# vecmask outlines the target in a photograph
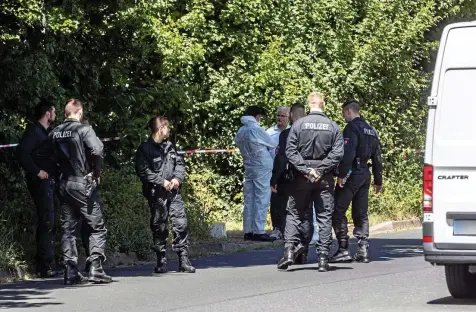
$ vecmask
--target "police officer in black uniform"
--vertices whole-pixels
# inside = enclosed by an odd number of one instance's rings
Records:
[[[55,178],[57,170],[52,143],[48,139],[48,134],[51,129],[50,127],[55,120],[55,109],[53,104],[43,101],[35,107],[35,117],[37,121],[28,125],[17,148],[17,159],[25,171],[27,186],[37,210],[37,230],[36,234],[37,244],[37,273],[41,278],[54,277],[60,274],[54,268],[55,213],[54,202]]]
[[[103,164],[103,144],[97,137],[93,129],[88,125],[80,123],[83,115],[83,107],[80,101],[76,99],[69,99],[64,110],[67,118],[64,123],[54,129],[49,135],[54,145],[56,157],[59,164],[61,174],[60,178],[59,195],[61,204],[62,246],[65,265],[64,283],[68,285],[89,281],[95,283],[107,283],[112,282],[112,278],[105,273],[101,264],[105,261],[106,229],[101,204],[100,195],[98,187],[100,175]],[[77,265],[78,254],[76,244],[75,232],[81,217],[85,219],[91,229],[89,240],[89,278],[85,278],[79,273]]]
[[[90,257],[89,244],[89,238],[91,234],[92,230],[93,229],[89,226],[88,222],[89,221],[84,218],[82,218],[82,220],[81,224],[79,228],[83,247],[85,251],[86,258]],[[87,275],[90,269],[90,262],[86,260],[84,271]],[[81,120],[81,123],[86,125],[90,125],[89,120],[87,117],[83,116]],[[92,163],[91,154],[86,154],[86,159],[87,163]],[[100,203],[100,208],[103,209],[103,205],[102,201],[100,197],[98,197],[99,205]]]
[[[308,103],[310,110],[310,114],[296,121],[291,128],[287,141],[286,154],[293,171],[293,183],[290,189],[290,195],[287,208],[287,215],[285,231],[285,245],[284,256],[278,264],[278,269],[285,269],[294,262],[295,256],[304,251],[305,245],[309,243],[312,237],[308,235],[309,242],[301,242],[302,233],[311,233],[312,221],[312,207],[313,203],[316,210],[316,215],[319,226],[318,255],[319,271],[324,272],[328,270],[328,255],[332,240],[332,216],[334,205],[333,193],[334,189],[334,181],[333,172],[340,162],[343,156],[343,139],[338,125],[327,117],[322,111],[325,107],[324,96],[320,93],[314,92],[308,95]]]
[[[346,212],[352,200],[352,216],[354,224],[354,235],[358,240],[358,250],[352,259],[359,262],[369,263],[368,246],[369,227],[368,214],[368,194],[371,182],[371,177],[368,162],[372,160],[372,172],[374,176],[374,188],[377,193],[382,190],[382,162],[377,131],[366,122],[360,115],[360,103],[354,99],[346,101],[342,106],[343,114],[347,124],[344,130],[344,157],[339,167],[335,198],[336,204],[333,217],[333,227],[339,244],[339,248],[335,255],[331,258],[329,262],[352,262],[348,249],[348,228]]]
[[[291,186],[291,175],[289,163],[285,153],[287,140],[291,128],[289,128],[282,131],[279,136],[279,143],[276,151],[276,155],[274,162],[271,181],[270,181],[272,192],[276,194],[274,204],[277,206],[276,211],[276,222],[281,233],[285,233],[286,215],[286,208],[289,196],[289,189]],[[303,104],[296,103],[291,106],[290,115],[290,121],[291,125],[297,120],[305,116],[305,108]],[[308,245],[305,245],[305,250],[297,256],[294,262],[297,264],[305,264],[307,261],[307,257]],[[301,237],[302,242],[308,240],[307,234],[312,238],[314,228],[310,226],[311,233],[306,232],[301,234],[306,234],[305,237]]]
[[[187,217],[180,189],[185,177],[185,166],[182,158],[177,153],[172,143],[167,140],[169,135],[169,124],[166,118],[158,115],[149,121],[149,127],[152,133],[150,139],[140,145],[136,153],[135,170],[143,184],[143,195],[147,198],[151,214],[150,225],[153,236],[154,250],[157,255],[157,265],[154,273],[167,273],[166,245],[168,236],[168,219],[170,215],[173,231],[172,249],[179,255],[179,272],[194,273],[195,269],[191,264],[189,258],[189,249]]]

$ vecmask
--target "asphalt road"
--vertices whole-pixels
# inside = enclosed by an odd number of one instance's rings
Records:
[[[293,266],[286,272],[277,272],[276,265],[282,254],[282,249],[261,250],[229,255],[215,256],[192,261],[197,268],[197,273],[191,274],[171,272],[166,275],[156,276],[151,273],[154,266],[150,265],[109,271],[116,281],[108,285],[88,285],[65,288],[60,280],[39,280],[0,286],[0,308],[18,311],[90,311],[236,311],[353,311],[476,311],[476,301],[452,299],[448,293],[442,267],[433,267],[423,260],[421,246],[421,229],[372,237],[371,246],[372,262],[366,265],[357,263],[333,265],[333,271],[320,274],[316,269],[314,251],[308,265]],[[169,267],[175,271],[178,265],[172,262]]]

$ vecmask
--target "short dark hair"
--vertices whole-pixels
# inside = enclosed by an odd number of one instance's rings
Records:
[[[258,115],[266,115],[266,110],[262,107],[254,105],[248,107],[247,108],[244,114],[246,116],[251,116],[255,117]]]
[[[345,101],[342,106],[342,109],[350,109],[355,112],[357,113],[360,112],[360,108],[361,106],[359,102],[357,100],[353,99],[349,99]]]
[[[305,107],[303,104],[299,103],[294,103],[291,107],[291,113],[293,114],[293,118],[297,119],[301,118],[305,116]]]
[[[34,112],[35,118],[38,120],[45,116],[46,112],[52,112],[53,108],[54,110],[54,105],[50,102],[46,100],[41,100],[35,107]]]
[[[168,125],[169,123],[168,119],[165,117],[161,115],[157,115],[155,116],[149,120],[148,126],[152,133],[156,133],[162,125],[163,126]]]

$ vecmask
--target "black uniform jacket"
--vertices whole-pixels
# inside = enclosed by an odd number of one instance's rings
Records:
[[[28,175],[35,176],[42,170],[53,176],[56,174],[56,164],[54,154],[54,148],[51,141],[48,138],[48,130],[43,127],[38,121],[27,126],[16,151],[17,158],[20,164]]]
[[[54,144],[56,160],[57,160],[62,177],[62,179],[67,180],[72,177],[83,177],[92,172],[98,177],[103,165],[103,144],[96,135],[96,133],[90,125],[82,124],[79,120],[73,119],[66,119],[65,122],[54,129],[50,132],[49,137]]]
[[[287,140],[290,130],[290,128],[284,130],[280,133],[278,146],[276,150],[276,155],[274,161],[272,173],[272,177],[270,182],[271,186],[276,186],[274,185],[290,182],[285,173],[289,163],[285,153]]]
[[[332,172],[342,160],[344,153],[344,144],[342,135],[338,125],[332,121],[322,112],[311,112],[310,114],[294,122],[290,130],[285,153],[290,164],[299,172],[305,175],[309,173],[310,169],[315,169],[317,173],[323,176]]]
[[[144,186],[157,185],[163,186],[164,180],[168,180],[169,181],[175,178],[182,184],[185,178],[185,165],[182,157],[178,155],[173,145],[170,141],[165,141],[157,144],[153,139],[150,139],[141,144],[136,153],[135,168],[137,176],[138,175]]]
[[[372,172],[374,176],[374,184],[378,185],[382,185],[382,162],[377,131],[365,121],[362,117],[358,117],[349,122],[344,129],[344,156],[339,168],[339,177],[343,179],[351,168],[353,173],[362,168],[368,169],[367,163],[370,159],[372,162]]]

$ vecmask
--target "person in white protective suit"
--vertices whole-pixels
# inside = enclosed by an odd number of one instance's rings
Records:
[[[242,126],[238,131],[235,138],[235,142],[239,149],[244,161],[244,185],[243,189],[244,195],[243,224],[244,240],[267,241],[275,240],[275,238],[269,236],[265,231],[265,227],[268,207],[271,195],[271,190],[269,186],[269,182],[272,174],[273,162],[273,154],[277,145],[271,137],[259,124],[261,116],[265,114],[264,108],[257,106],[249,106],[241,118]]]

